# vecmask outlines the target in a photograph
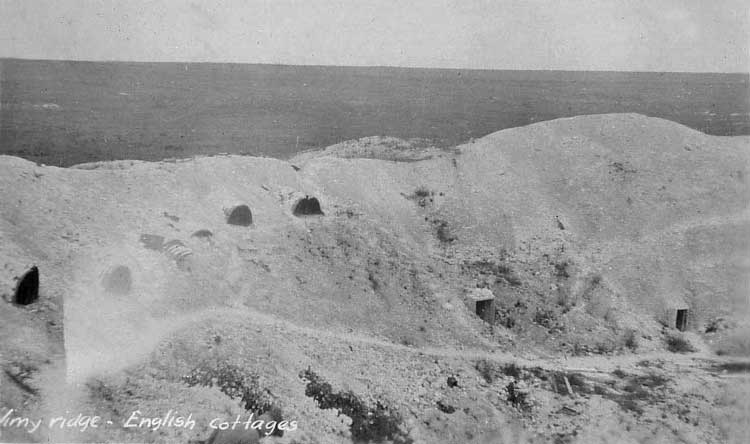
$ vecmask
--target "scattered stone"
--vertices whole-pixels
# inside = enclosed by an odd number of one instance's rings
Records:
[[[445,413],[450,414],[454,413],[456,409],[452,406],[448,404],[443,403],[441,399],[437,401],[437,406],[439,410]]]
[[[178,216],[172,215],[165,211],[164,213],[163,211],[163,216],[174,222],[179,222],[180,218]]]
[[[204,239],[208,239],[212,237],[214,235],[213,234],[210,230],[206,229],[201,229],[196,231],[190,236]]]

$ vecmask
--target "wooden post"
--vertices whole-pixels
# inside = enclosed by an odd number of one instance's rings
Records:
[[[568,393],[571,397],[575,397],[575,396],[574,392],[573,392],[568,379],[567,376],[563,376],[564,380]]]

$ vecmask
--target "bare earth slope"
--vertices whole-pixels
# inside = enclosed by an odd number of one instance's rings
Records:
[[[349,418],[321,408],[307,395],[301,372],[309,368],[339,391],[351,390],[370,407],[381,401],[398,421],[398,433],[384,427],[368,436],[400,442],[515,442],[521,439],[596,442],[615,436],[623,442],[676,442],[690,435],[698,442],[722,442],[741,435],[743,426],[721,410],[738,408],[720,380],[700,358],[713,358],[698,334],[720,316],[745,321],[749,308],[749,139],[712,137],[668,121],[630,114],[586,116],[552,121],[495,133],[452,150],[427,150],[389,142],[380,153],[377,140],[286,161],[234,156],[151,163],[134,161],[88,164],[68,169],[46,167],[13,157],[0,156],[0,251],[7,264],[36,263],[42,274],[41,302],[27,307],[3,304],[0,331],[8,339],[0,349],[5,370],[27,360],[35,365],[27,382],[33,391],[2,398],[2,406],[47,415],[63,410],[106,412],[115,425],[79,434],[57,429],[37,431],[29,440],[183,441],[208,437],[207,419],[243,413],[242,406],[219,389],[190,386],[184,376],[202,367],[218,372],[225,361],[237,367],[300,424],[279,442],[346,442],[359,436]],[[164,428],[155,431],[117,427],[136,408],[157,416],[173,408],[203,419],[195,430]],[[690,307],[690,338],[700,351],[693,357],[668,354],[664,340],[675,322],[662,316],[678,306]],[[467,290],[480,286],[494,291],[498,312],[490,326],[464,305]],[[48,325],[62,315],[64,301],[66,384],[44,382],[62,367],[44,356],[61,355],[61,333]],[[227,225],[224,210],[238,204],[249,205],[253,221],[250,227]],[[294,216],[293,205],[306,195],[319,199],[323,215]],[[585,369],[600,379],[580,375],[571,392],[560,381],[562,367]],[[107,279],[119,265],[130,270],[129,286],[108,289]],[[532,386],[529,403],[511,397],[507,385],[523,383]],[[504,366],[512,361],[528,368],[520,373]],[[149,236],[160,236],[166,246],[149,245]],[[456,375],[460,386],[447,388],[446,377]],[[686,402],[696,412],[692,417],[682,409]],[[661,365],[635,365],[646,358]],[[25,328],[31,340],[17,340]]]

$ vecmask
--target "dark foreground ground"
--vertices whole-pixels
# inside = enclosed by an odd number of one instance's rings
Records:
[[[631,112],[672,120],[713,135],[750,134],[749,77],[743,74],[612,73],[317,67],[221,64],[55,62],[49,61],[0,60],[0,154],[15,155],[46,164],[65,166],[88,161],[119,159],[159,159],[225,152],[284,157],[306,149],[324,147],[345,140],[377,135],[427,139],[437,146],[451,146],[502,129],[560,117],[589,114]]]

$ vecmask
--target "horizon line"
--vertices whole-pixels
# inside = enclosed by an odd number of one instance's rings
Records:
[[[111,59],[107,60],[48,58],[38,58],[10,57],[0,56],[0,61],[8,60],[38,62],[62,62],[85,63],[113,63],[136,64],[180,64],[203,65],[250,65],[259,66],[308,67],[316,68],[385,69],[437,70],[452,71],[502,71],[525,72],[529,71],[546,72],[591,73],[618,73],[641,74],[706,74],[741,75],[750,76],[750,68],[747,72],[741,71],[668,71],[616,70],[593,69],[589,70],[559,69],[548,68],[540,69],[496,68],[473,68],[439,67],[406,66],[390,65],[339,65],[274,63],[264,62],[212,61],[147,61]]]

